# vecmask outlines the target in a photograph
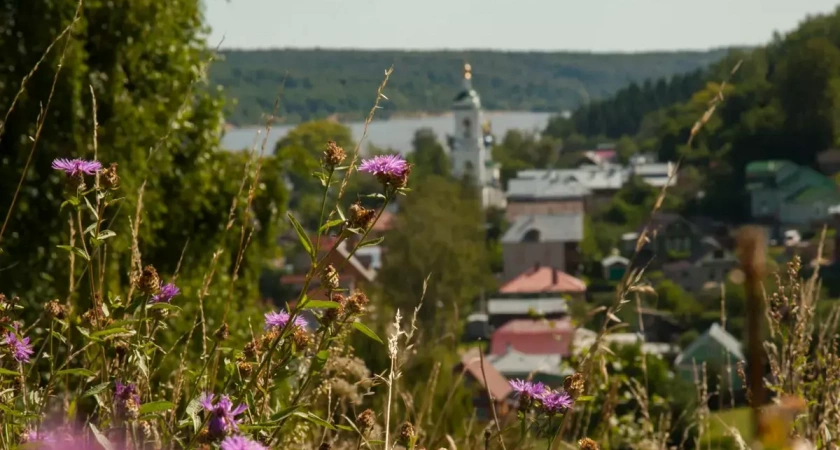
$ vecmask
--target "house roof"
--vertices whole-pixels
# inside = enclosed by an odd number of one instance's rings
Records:
[[[519,374],[523,374],[542,373],[554,375],[561,375],[560,365],[563,357],[559,354],[529,354],[520,352],[510,347],[506,353],[497,355],[488,355],[488,358],[491,363],[502,375],[509,376],[515,376]]]
[[[569,317],[557,320],[535,319],[516,319],[508,322],[494,332],[491,338],[491,353],[497,355],[514,350],[523,354],[555,354],[559,356],[568,356],[571,351],[572,342],[574,338],[574,328]]]
[[[562,182],[557,178],[513,178],[508,181],[508,186],[506,194],[509,200],[539,199],[543,200],[552,199],[567,199],[582,198],[591,193],[590,189],[583,185],[578,183],[566,183]]]
[[[608,345],[614,345],[621,346],[641,344],[641,350],[643,354],[659,355],[672,354],[678,350],[677,346],[669,343],[645,342],[644,338],[638,333],[606,333],[602,342]],[[575,331],[574,340],[574,353],[578,354],[589,349],[594,343],[597,338],[598,332],[583,328],[579,328]]]
[[[688,361],[692,354],[702,348],[707,341],[713,340],[723,347],[729,354],[740,360],[745,360],[741,344],[736,338],[726,331],[718,324],[714,323],[707,331],[696,339],[690,344],[677,357],[674,364],[680,364]]]
[[[627,180],[629,175],[627,170],[619,165],[604,163],[606,164],[582,166],[572,169],[532,169],[519,171],[516,178],[525,178],[549,180],[555,180],[555,182],[563,184],[579,184],[588,189],[595,190],[616,190],[621,188]]]
[[[622,264],[627,265],[630,261],[629,259],[620,255],[614,255],[616,254],[603,258],[601,261],[602,266],[607,267],[616,264]]]
[[[502,237],[502,243],[522,243],[524,238],[533,236],[536,242],[578,242],[583,240],[583,214],[577,213],[569,213],[565,214],[541,215],[521,215],[516,217],[513,223]]]
[[[533,313],[539,315],[562,314],[568,312],[567,300],[557,297],[555,298],[492,298],[488,300],[487,305],[488,314],[493,315],[525,315]]]
[[[783,168],[788,168],[794,164],[787,160],[767,160],[763,161],[754,161],[747,164],[746,169],[746,174],[749,176],[764,176],[779,173]]]
[[[394,225],[395,214],[385,209],[381,214],[378,220],[374,224],[371,230],[377,232],[382,232],[390,230]]]
[[[497,400],[501,400],[506,398],[513,392],[508,380],[484,357],[483,372],[482,371],[481,357],[477,348],[472,348],[462,355],[460,366],[468,373],[483,387],[487,388],[490,392],[491,396]],[[484,379],[486,375],[487,383],[485,386]]]
[[[568,274],[560,270],[543,266],[530,269],[524,272],[501,286],[499,292],[504,294],[523,293],[541,293],[545,292],[564,293],[582,293],[586,291],[586,285],[583,281]]]

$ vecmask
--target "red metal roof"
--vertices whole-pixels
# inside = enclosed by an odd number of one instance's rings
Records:
[[[508,346],[522,353],[531,354],[559,354],[564,357],[571,355],[574,327],[569,318],[553,320],[516,319],[509,322],[494,332],[491,339],[490,353],[495,355],[507,353]]]
[[[562,271],[546,267],[539,267],[530,269],[504,284],[498,292],[506,294],[515,293],[541,293],[546,292],[569,293],[584,293],[587,287],[583,281],[568,274]]]
[[[461,361],[461,366],[483,387],[485,387],[484,380],[485,375],[491,396],[497,401],[502,401],[508,397],[512,391],[512,389],[507,379],[493,367],[488,360],[484,357],[484,374],[482,370],[481,358],[479,354],[480,349],[472,348],[463,355]]]

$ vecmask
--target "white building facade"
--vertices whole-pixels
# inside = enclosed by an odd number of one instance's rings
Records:
[[[505,208],[505,196],[501,188],[500,175],[500,167],[493,162],[489,147],[492,142],[492,138],[489,134],[489,130],[485,128],[480,98],[472,86],[471,66],[467,63],[464,69],[463,90],[455,97],[452,108],[454,119],[454,134],[449,137],[449,155],[452,166],[452,172],[454,176],[460,178],[467,177],[472,180],[481,192],[482,205],[486,208],[492,207]]]

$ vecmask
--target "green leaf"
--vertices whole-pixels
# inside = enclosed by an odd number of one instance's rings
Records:
[[[309,300],[306,304],[304,309],[317,309],[315,308],[331,309],[338,308],[340,305],[336,302],[332,301],[318,300]]]
[[[588,402],[593,400],[595,398],[592,396],[580,396],[575,399],[576,402]]]
[[[344,219],[334,219],[322,225],[319,229],[319,234],[320,234],[329,229],[336,226],[340,225],[344,223]]]
[[[367,336],[381,344],[385,343],[369,328],[361,322],[357,322],[353,322],[353,327]]]
[[[183,309],[178,306],[173,304],[162,302],[158,302],[160,303],[155,303],[146,307],[148,311],[159,310],[181,311]]]
[[[368,194],[363,196],[363,197],[370,198],[377,198],[384,199],[386,198],[384,194],[378,193],[374,193],[372,194]]]
[[[294,405],[271,415],[269,419],[272,422],[277,422],[286,418],[295,412],[299,408],[305,405],[301,404],[297,404],[299,405]]]
[[[59,339],[61,342],[66,344],[66,337],[62,335],[55,331],[52,331],[50,332],[53,337]]]
[[[61,249],[69,251],[74,253],[81,257],[87,261],[90,261],[90,257],[88,255],[83,249],[76,247],[65,245],[58,245],[57,247]]]
[[[338,431],[333,425],[317,416],[311,413],[307,412],[302,412],[298,411],[293,413],[293,414],[297,416],[305,419],[315,424],[329,429],[334,431]]]
[[[126,328],[118,327],[114,328],[111,328],[95,332],[90,336],[94,338],[99,338],[111,336],[119,334],[122,335],[133,335],[137,333],[133,330],[130,330]]]
[[[96,219],[97,221],[99,220],[99,216],[95,208],[90,202],[87,197],[83,197],[86,204],[88,208]]]
[[[101,433],[93,423],[90,423],[89,425],[96,439],[99,443],[101,445],[107,450],[114,450],[113,444]]]
[[[195,397],[197,398],[192,399],[186,408],[186,412],[189,416],[193,425],[194,432],[197,433],[200,427],[201,421],[198,414],[202,407],[199,400],[200,397]]]
[[[55,377],[67,375],[74,375],[86,377],[96,376],[96,373],[84,368],[73,368],[71,369],[67,369],[61,370],[55,373]]]
[[[93,396],[105,390],[110,384],[110,382],[106,382],[95,386],[84,392],[80,398],[84,398],[88,397]]]
[[[100,232],[100,234],[95,238],[101,241],[117,236],[115,232],[111,230],[104,230]]]
[[[142,404],[139,410],[139,414],[147,414],[165,411],[172,409],[175,407],[174,403],[167,401],[158,401]]]
[[[8,369],[2,368],[0,368],[0,376],[11,376],[13,377],[21,375],[19,373]]]
[[[336,425],[337,428],[341,430],[352,432],[356,431],[351,427],[344,425]]]
[[[310,256],[313,262],[316,258],[311,240],[299,222],[296,220],[291,212],[287,214],[292,225],[297,233],[302,245],[303,245],[305,250]]]
[[[384,236],[378,238],[365,241],[359,244],[358,248],[361,248],[370,246],[374,246],[378,245],[384,241]]]
[[[344,214],[342,209],[341,209],[340,205],[336,205],[336,210],[338,214],[342,221],[346,221],[347,220]]]

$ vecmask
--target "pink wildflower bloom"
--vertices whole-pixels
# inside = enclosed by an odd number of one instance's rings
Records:
[[[242,436],[231,436],[223,440],[220,446],[221,450],[266,450],[268,448],[259,443],[251,440]]]
[[[239,432],[238,423],[236,416],[248,409],[244,403],[234,408],[230,398],[226,395],[222,395],[217,403],[213,403],[214,394],[208,392],[202,395],[199,402],[202,407],[211,414],[208,425],[208,430],[212,435],[219,436],[226,434],[230,430]]]
[[[16,361],[25,363],[29,362],[31,356],[34,352],[29,337],[19,338],[17,334],[13,332],[7,332],[3,342],[9,349],[13,357]]]
[[[284,310],[279,312],[270,312],[265,314],[265,329],[276,328],[284,328],[290,319],[290,314]],[[297,316],[294,321],[294,325],[302,328],[306,326],[307,324],[306,320],[301,316]]]
[[[64,171],[67,175],[74,176],[83,173],[91,176],[101,169],[101,163],[97,161],[88,161],[80,159],[71,159],[60,158],[53,161],[52,166],[53,169]]]
[[[369,159],[363,160],[359,167],[359,171],[366,172],[379,176],[387,176],[398,177],[402,176],[409,167],[407,162],[398,155],[380,155]]]

